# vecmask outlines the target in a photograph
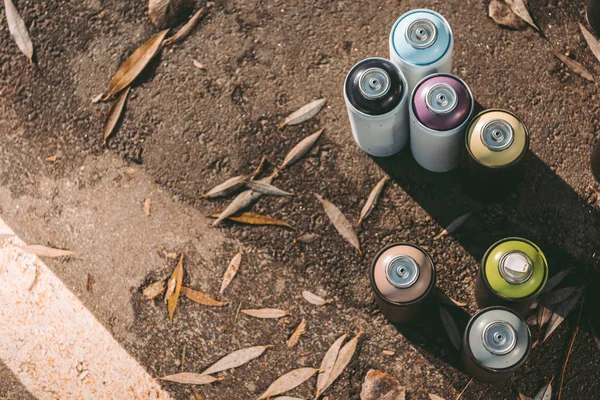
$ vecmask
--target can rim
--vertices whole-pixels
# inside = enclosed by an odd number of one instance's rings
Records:
[[[529,150],[530,144],[530,134],[528,128],[521,118],[511,111],[498,108],[490,108],[482,111],[475,115],[470,121],[465,131],[464,138],[464,146],[471,159],[477,163],[477,164],[486,168],[497,170],[501,170],[509,168],[521,161],[525,156]],[[525,145],[520,155],[510,163],[503,166],[489,166],[482,163],[477,159],[474,156],[468,144],[467,138],[472,124],[474,124],[478,118],[489,112],[504,112],[514,117],[520,122],[525,132]]]
[[[506,368],[492,368],[485,366],[479,362],[472,352],[469,346],[467,346],[467,339],[473,324],[477,317],[482,313],[494,310],[501,310],[509,312],[515,315],[522,320],[524,319],[515,311],[505,306],[491,306],[482,309],[475,313],[470,319],[463,335],[463,348],[470,360],[479,367],[487,371],[496,372],[502,372],[516,368],[518,368],[525,363],[527,359],[532,347],[531,332],[527,323],[525,321],[524,325],[529,335],[528,346],[522,358],[518,362],[511,366]]]
[[[401,307],[407,307],[422,301],[432,291],[436,284],[436,271],[435,264],[429,253],[419,246],[413,243],[403,242],[394,242],[380,249],[373,259],[369,272],[369,276],[372,289],[378,296],[381,301],[388,304]],[[375,284],[374,273],[376,262],[383,253],[390,248],[396,246],[409,246],[415,248],[425,254],[432,267],[432,278],[430,284],[424,293],[416,299],[410,302],[400,303],[391,301],[384,297]]]

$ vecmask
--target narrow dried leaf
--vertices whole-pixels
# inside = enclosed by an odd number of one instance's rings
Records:
[[[445,399],[441,397],[434,394],[429,393],[428,395],[430,400],[445,400]]]
[[[142,298],[145,300],[152,300],[161,294],[165,289],[165,282],[161,280],[162,281],[157,281],[145,287],[142,293]]]
[[[57,155],[53,155],[48,157],[47,158],[46,156],[45,161],[55,163],[57,159]]]
[[[382,371],[370,369],[367,373],[360,392],[360,400],[405,400],[406,389],[400,385],[398,381]]]
[[[205,12],[205,7],[202,7],[199,11],[195,13],[193,17],[184,25],[172,36],[168,38],[164,41],[164,45],[168,46],[183,40],[195,29]]]
[[[283,393],[293,389],[303,383],[315,374],[319,370],[315,368],[306,367],[293,370],[285,374],[273,382],[269,387],[257,400],[268,399],[275,395]]]
[[[282,190],[270,184],[257,181],[246,181],[246,186],[250,189],[255,191],[266,195],[283,196],[294,196],[293,194]]]
[[[458,328],[452,316],[444,307],[440,307],[440,312],[439,310],[441,320],[446,331],[454,347],[459,350],[461,346],[461,336]]]
[[[272,319],[281,318],[285,316],[290,315],[289,313],[283,310],[270,308],[265,308],[261,309],[243,309],[239,312],[258,318],[267,319]]]
[[[192,384],[199,385],[208,384],[225,379],[222,377],[218,378],[208,375],[203,375],[195,373],[183,372],[176,374],[170,375],[159,378],[159,379],[178,383],[185,384]]]
[[[279,129],[280,129],[287,125],[294,125],[299,124],[310,119],[316,115],[323,107],[326,103],[326,99],[319,99],[305,105],[294,112],[287,117],[284,122],[279,125]]]
[[[505,0],[492,0],[489,5],[489,15],[497,24],[508,27],[514,29],[521,30],[527,28],[527,23],[514,13],[511,8],[506,2]]]
[[[146,216],[150,216],[151,212],[151,198],[147,198],[144,202],[143,205],[143,209],[144,213]]]
[[[193,63],[193,65],[197,68],[202,69],[200,70],[204,70],[206,69],[205,66],[196,60],[194,58]]]
[[[557,306],[553,311],[546,333],[542,342],[544,342],[555,330],[564,320],[573,309],[575,308],[584,292],[583,287],[581,290],[575,291],[571,297],[559,304]]]
[[[246,190],[238,195],[225,209],[219,216],[212,224],[212,226],[216,226],[222,221],[232,215],[248,207],[259,199],[263,194],[259,192],[252,190]],[[259,180],[259,182],[264,183],[270,183],[273,177],[268,177],[263,179]]]
[[[452,233],[465,223],[467,219],[471,216],[472,212],[470,212],[460,216],[454,220],[441,232],[433,239],[438,239],[444,236]]]
[[[438,298],[441,303],[452,306],[463,307],[467,306],[467,303],[458,301],[452,298],[439,289],[436,289],[436,293]]]
[[[294,347],[298,342],[300,338],[300,336],[306,333],[306,321],[307,320],[303,319],[302,320],[297,327],[293,333],[287,341],[287,346],[290,348]]]
[[[28,57],[29,61],[33,64],[33,58],[34,52],[33,45],[24,21],[21,17],[12,0],[4,0],[6,18],[9,30],[17,45],[21,52]]]
[[[181,287],[181,294],[182,294],[189,299],[199,304],[207,306],[221,307],[230,304],[230,301],[219,301],[212,298],[199,291],[186,287]]]
[[[506,2],[511,8],[514,13],[526,22],[531,26],[538,31],[540,30],[535,23],[534,23],[524,2],[524,0],[506,0]]]
[[[229,195],[245,185],[246,183],[251,177],[250,175],[241,175],[229,179],[222,183],[216,186],[211,189],[200,197],[204,198],[215,198]]]
[[[345,344],[341,349],[339,353],[330,375],[326,384],[322,391],[324,391],[333,384],[335,380],[339,377],[351,360],[355,352],[357,347],[358,341],[363,332],[359,332],[356,336]]]
[[[533,399],[534,400],[551,400],[552,394],[552,379],[550,382],[539,390]]]
[[[109,110],[105,119],[103,130],[103,141],[105,145],[109,137],[110,137],[122,115],[130,89],[129,86],[118,98],[111,106]]]
[[[544,304],[542,303],[538,305],[537,315],[536,318],[536,322],[540,330],[541,331],[549,321],[552,315],[552,311]]]
[[[169,298],[172,296],[175,291],[177,280],[172,277],[168,279],[167,285],[167,289],[165,293],[165,295],[163,299],[164,303],[167,303]]]
[[[581,291],[585,290],[583,286],[572,286],[558,289],[550,293],[547,293],[544,297],[544,303],[549,306],[557,304],[565,300],[575,293],[575,291]]]
[[[149,17],[153,24],[159,28],[163,28],[171,24],[175,17],[175,8],[173,4],[174,0],[149,0],[148,5],[148,13]]]
[[[326,388],[327,388],[329,379],[343,343],[348,335],[349,334],[344,334],[337,339],[331,346],[326,353],[322,360],[320,367],[320,371],[317,380],[316,393],[314,398],[317,399]]]
[[[131,84],[160,50],[162,42],[168,31],[168,29],[160,32],[155,35],[134,52],[119,68],[109,83],[107,93],[102,99],[103,102],[120,92]]]
[[[266,346],[256,346],[237,350],[225,356],[201,373],[201,375],[215,374],[216,373],[239,367],[261,356],[268,348],[273,347],[271,344]]]
[[[251,212],[238,212],[226,218],[228,220],[240,223],[251,225],[268,225],[283,226],[288,228],[292,228],[292,226],[285,222],[268,216],[256,214]],[[206,216],[213,218],[217,218],[221,215],[222,211],[218,211]]]
[[[242,249],[241,247],[237,254],[233,257],[228,266],[226,270],[222,279],[222,284],[219,292],[221,295],[229,285],[236,274],[240,266],[242,259]]]
[[[317,238],[317,236],[313,234],[307,233],[302,235],[293,241],[295,242],[293,243],[299,242],[297,243],[308,244],[313,243]]]
[[[324,129],[322,129],[307,137],[301,141],[287,154],[279,168],[281,170],[291,165],[297,161],[305,155],[312,147],[323,133]]]
[[[579,26],[582,33],[590,49],[599,62],[600,60],[600,42],[585,26],[580,23],[579,22]]]
[[[60,249],[52,248],[42,245],[27,245],[22,247],[23,251],[28,253],[33,254],[39,257],[44,257],[53,258],[70,256],[74,255],[74,251]]]
[[[551,278],[547,280],[546,284],[540,293],[540,295],[546,293],[550,292],[562,282],[566,276],[570,274],[573,270],[575,268],[571,267],[569,268],[564,270],[558,273]]]
[[[386,183],[389,179],[389,176],[386,176],[379,181],[371,192],[366,202],[361,211],[359,219],[356,225],[360,226],[363,220],[367,218],[371,213],[375,207],[382,193]]]
[[[303,289],[302,293],[302,297],[308,302],[314,305],[321,306],[328,304],[332,302],[332,300],[326,300],[316,295],[309,291]]]
[[[523,394],[519,392],[518,394],[519,398],[519,400],[533,400],[533,398],[526,396]]]
[[[167,301],[168,307],[169,317],[172,322],[173,316],[176,308],[181,291],[182,283],[184,274],[183,265],[183,255],[181,255],[178,263],[172,274],[171,281],[175,280],[175,288],[172,294],[168,297]]]
[[[588,81],[596,83],[596,82],[593,76],[583,65],[560,53],[552,50],[553,55],[566,65],[570,69]]]
[[[334,204],[323,198],[318,194],[314,194],[322,204],[330,220],[340,235],[348,242],[358,250],[362,257],[362,252],[360,248],[359,240],[351,224],[345,216]]]

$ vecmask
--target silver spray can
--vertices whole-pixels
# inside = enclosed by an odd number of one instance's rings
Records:
[[[395,23],[391,31],[389,39],[390,53],[390,60],[402,70],[407,80],[410,93],[419,81],[426,76],[437,72],[450,73],[452,68],[452,53],[454,40],[451,28],[445,18],[436,12],[425,9],[416,9],[403,14]]]
[[[426,77],[419,82],[413,91],[409,104],[411,147],[412,154],[417,162],[426,169],[435,172],[446,172],[459,166],[464,145],[464,132],[473,116],[474,108],[474,101],[471,91],[464,81],[454,75],[438,73]]]
[[[409,94],[404,76],[398,67],[388,60],[381,58],[368,58],[357,63],[348,73],[345,80],[343,92],[354,140],[362,150],[373,156],[381,157],[390,156],[401,150],[407,142],[409,135],[408,112],[407,107]]]

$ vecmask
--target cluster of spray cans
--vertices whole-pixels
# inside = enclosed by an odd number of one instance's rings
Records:
[[[529,147],[529,134],[521,120],[511,112],[497,109],[486,110],[474,116],[475,103],[471,90],[463,80],[451,74],[454,39],[450,26],[444,17],[434,11],[419,9],[405,13],[395,22],[389,37],[390,59],[370,58],[361,61],[351,68],[344,83],[344,96],[354,139],[361,149],[375,157],[391,156],[409,144],[413,157],[423,168],[435,172],[445,172],[462,166],[469,185],[486,194],[505,189],[512,183]],[[462,357],[465,371],[483,382],[503,380],[524,364],[531,349],[531,333],[523,317],[544,286],[548,275],[548,265],[540,248],[530,241],[520,238],[506,238],[492,245],[483,258],[476,284],[476,300],[481,310],[470,319],[463,336]],[[376,255],[370,270],[371,284],[377,304],[386,318],[395,323],[408,323],[425,314],[435,302],[436,275],[434,261],[424,249],[409,243],[397,243],[384,248]]]

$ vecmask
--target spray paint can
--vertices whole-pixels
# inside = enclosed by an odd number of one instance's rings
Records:
[[[406,80],[399,68],[389,61],[382,58],[368,58],[354,65],[346,77],[344,85],[344,97],[353,135],[356,142],[361,149],[371,155],[381,157],[394,155],[404,147],[409,137],[408,116],[407,106],[408,100],[408,94]]]
[[[475,195],[492,199],[501,197],[511,192],[516,186],[522,173],[523,166],[529,147],[529,132],[519,117],[508,111],[496,109],[491,109],[482,112],[475,116],[468,126],[465,137],[465,145],[466,149],[463,153],[463,166],[465,182]]]
[[[475,295],[478,306],[482,308],[494,305],[500,305],[511,308],[522,315],[526,315],[531,305],[546,283],[548,276],[548,266],[546,258],[540,248],[532,242],[523,238],[509,237],[495,243],[485,252],[475,286]]]
[[[409,94],[417,84],[424,77],[437,72],[450,73],[452,68],[452,54],[454,39],[450,26],[444,17],[434,11],[423,9],[415,9],[404,14],[396,21],[392,28],[389,39],[390,53],[390,60],[400,68],[406,77],[409,87]]]
[[[505,307],[497,306],[487,308],[480,311],[470,319],[463,337],[463,345],[461,353],[462,362],[466,373],[479,381],[488,382],[499,382],[508,378],[525,363],[531,349],[531,337],[529,329],[525,320],[512,310]]]
[[[595,146],[592,152],[591,157],[591,169],[594,176],[596,180],[600,183],[600,141],[598,141]]]
[[[596,34],[596,35],[600,35],[600,0],[587,0],[586,17],[589,25]]]
[[[464,140],[464,132],[474,112],[474,101],[471,91],[464,81],[452,74],[434,74],[425,78],[418,83],[411,96],[409,107],[411,147],[412,153],[416,161],[424,168],[434,172],[445,172],[459,167]]]
[[[428,253],[417,245],[406,243],[396,243],[387,246],[378,252],[373,261],[370,272],[371,285],[377,303],[383,315],[393,323],[405,323],[413,320],[433,303],[436,275],[434,263]]]

